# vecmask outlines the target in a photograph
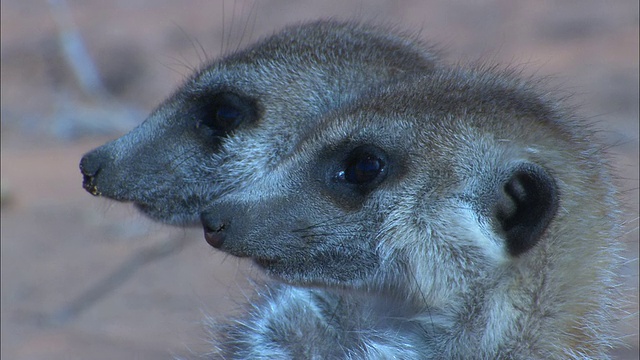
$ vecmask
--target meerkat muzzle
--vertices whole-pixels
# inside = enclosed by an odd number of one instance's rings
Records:
[[[203,223],[204,233],[204,237],[208,244],[216,249],[220,248],[223,244],[226,237],[226,233],[225,230],[227,230],[229,226],[229,221],[219,221],[218,224],[212,226],[204,222]]]

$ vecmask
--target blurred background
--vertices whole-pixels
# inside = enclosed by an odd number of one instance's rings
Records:
[[[216,253],[203,241],[201,229],[177,229],[150,222],[129,206],[92,197],[82,189],[78,163],[83,153],[130,130],[206,59],[243,46],[288,24],[317,18],[353,18],[395,24],[445,48],[447,62],[483,60],[523,67],[526,75],[553,76],[552,83],[576,95],[572,99],[582,115],[597,125],[603,142],[609,146],[625,206],[626,233],[623,239],[629,261],[622,270],[627,279],[630,316],[620,316],[619,324],[626,346],[613,349],[616,359],[638,359],[638,47],[639,19],[638,0],[582,0],[517,2],[508,0],[433,1],[411,0],[382,1],[308,0],[215,1],[123,0],[2,0],[1,7],[1,284],[1,355],[5,359],[169,359],[207,351],[206,336],[199,322],[205,314],[218,316],[232,312],[245,298],[248,277],[260,276],[248,264]]]

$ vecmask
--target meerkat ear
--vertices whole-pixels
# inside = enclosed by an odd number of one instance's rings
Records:
[[[494,214],[505,238],[508,252],[513,256],[518,256],[534,247],[540,239],[556,213],[559,201],[557,188],[554,179],[542,168],[536,164],[527,163],[514,168],[508,178],[501,186],[499,191]]]

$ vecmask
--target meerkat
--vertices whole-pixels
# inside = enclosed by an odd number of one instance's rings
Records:
[[[81,159],[80,167],[84,178],[83,187],[92,194],[132,203],[144,213],[157,221],[181,225],[198,225],[203,206],[223,193],[233,190],[259,177],[289,152],[301,130],[311,126],[318,115],[340,105],[371,86],[409,71],[430,71],[436,64],[435,51],[411,36],[386,28],[353,22],[318,21],[289,27],[243,50],[213,61],[192,76],[138,127],[127,134],[88,153]]]
[[[346,359],[605,359],[614,340],[612,328],[619,232],[616,192],[591,130],[534,83],[493,69],[452,67],[389,82],[324,115],[312,128],[302,130],[292,154],[269,166],[270,172],[244,189],[219,196],[201,216],[206,239],[215,248],[235,256],[248,258],[282,283],[263,290],[246,314],[226,324],[213,325],[215,358]]]
[[[153,219],[174,224],[191,224],[202,218],[208,243],[233,255],[250,258],[281,282],[266,286],[247,315],[212,327],[215,358],[554,358],[604,355],[610,341],[609,316],[615,247],[608,240],[616,235],[614,202],[601,160],[589,143],[591,137],[565,113],[517,79],[484,71],[436,71],[434,51],[407,37],[352,23],[320,22],[290,28],[247,49],[210,64],[191,78],[134,131],[85,155],[81,163],[85,189],[90,193],[133,203]],[[499,166],[511,154],[523,154],[523,167]],[[582,209],[577,191],[601,202],[591,209]],[[335,165],[338,158],[344,168],[326,178],[319,171]],[[360,95],[384,81],[390,81],[380,89]],[[363,147],[340,147],[359,140]],[[503,123],[508,130],[490,129]],[[584,235],[583,249],[576,242]],[[578,165],[567,164],[575,156]]]

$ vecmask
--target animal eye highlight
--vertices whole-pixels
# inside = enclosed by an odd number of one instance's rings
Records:
[[[356,186],[362,188],[369,188],[382,181],[386,172],[386,157],[383,151],[373,146],[366,145],[355,148],[347,157],[341,168],[336,175],[336,179],[341,182]]]
[[[344,178],[347,182],[358,185],[366,184],[371,182],[376,179],[378,175],[382,172],[384,164],[381,159],[371,154],[365,153],[358,157],[350,160],[344,172]]]

